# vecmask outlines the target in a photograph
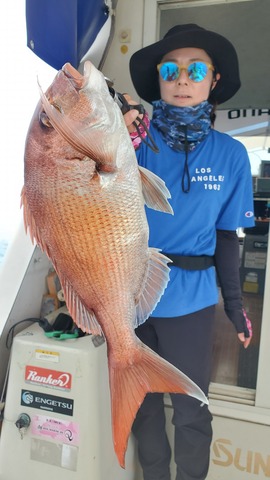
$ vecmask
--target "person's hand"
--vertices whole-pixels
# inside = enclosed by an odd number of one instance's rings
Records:
[[[248,318],[245,310],[243,308],[243,312],[244,320],[246,325],[245,332],[238,333],[238,337],[240,341],[243,345],[246,349],[249,345],[251,341],[253,333],[252,326],[250,319]],[[245,336],[248,334],[249,334],[249,336]]]
[[[143,118],[143,116],[141,113],[140,116],[137,109],[132,109],[125,113],[124,116],[124,120],[129,132],[131,133],[137,130],[136,129],[132,122],[135,122],[137,117]],[[129,105],[136,105],[139,103],[135,101],[127,94],[124,94],[124,96],[127,101]]]
[[[251,341],[251,338],[253,337],[247,337],[246,339],[244,332],[238,334],[238,337],[241,343],[243,344],[244,348],[247,348],[249,345]]]
[[[133,122],[137,120],[136,119],[138,115],[138,111],[134,109],[133,109],[124,114],[124,120],[129,132],[131,133],[135,131],[137,130],[133,124]]]

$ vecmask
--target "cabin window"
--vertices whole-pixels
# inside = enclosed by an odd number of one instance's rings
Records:
[[[237,387],[252,390],[256,389],[258,374],[258,364],[261,336],[267,265],[267,255],[270,207],[270,174],[269,170],[270,160],[270,143],[267,130],[269,119],[270,109],[231,109],[231,110],[217,112],[216,130],[226,131],[246,146],[249,155],[253,180],[255,227],[244,231],[239,229],[240,258],[239,259],[240,275],[243,297],[243,303],[248,315],[252,322],[253,330],[253,336],[252,341],[248,349],[244,349],[239,343],[233,326],[228,321],[223,308],[223,301],[220,294],[217,308],[215,338],[213,357],[212,383]],[[254,400],[256,394],[249,391],[249,398]],[[212,392],[216,388],[212,385]],[[244,393],[239,390],[239,395]]]

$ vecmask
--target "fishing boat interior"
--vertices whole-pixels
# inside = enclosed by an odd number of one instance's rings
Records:
[[[248,349],[244,349],[239,343],[233,327],[225,315],[221,293],[217,307],[212,372],[209,400],[214,434],[207,480],[262,480],[270,478],[270,384],[269,380],[270,296],[270,264],[268,244],[270,209],[270,95],[269,84],[270,0],[115,0],[26,0],[20,11],[23,34],[19,51],[23,51],[33,69],[25,72],[28,81],[35,85],[17,105],[24,138],[39,94],[36,84],[36,74],[49,83],[67,61],[82,72],[85,60],[90,59],[111,83],[114,94],[127,92],[151,113],[151,106],[137,97],[129,75],[129,59],[134,52],[162,37],[169,28],[177,24],[196,23],[229,37],[239,53],[242,87],[236,95],[218,108],[215,128],[236,138],[246,146],[250,158],[253,180],[255,223],[254,228],[238,231],[240,250],[239,266],[244,305],[253,325],[253,339]],[[67,310],[58,277],[45,253],[31,241],[25,229],[20,208],[20,193],[16,185],[15,222],[6,217],[7,229],[1,230],[0,301],[0,402],[1,424],[0,447],[0,480],[16,480],[22,476],[28,480],[53,478],[69,480],[142,480],[135,440],[130,434],[124,469],[119,466],[113,447],[106,342],[100,337],[78,333]],[[165,396],[168,435],[173,446],[172,406],[169,395]],[[17,156],[23,169],[24,144],[22,140]],[[48,324],[57,326],[58,335],[49,335]],[[32,106],[24,118],[25,102]],[[172,458],[172,475],[176,467]]]

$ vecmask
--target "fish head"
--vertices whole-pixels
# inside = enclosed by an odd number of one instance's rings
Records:
[[[112,99],[104,75],[88,60],[84,65],[83,75],[68,63],[63,66],[48,89],[45,93],[40,89],[42,107],[38,117],[42,127],[53,128],[62,139],[78,153],[77,158],[89,158],[95,162],[98,170],[110,172],[115,170],[117,154],[121,136],[128,134],[119,108]]]
[[[86,156],[69,143],[55,128],[48,115],[44,106],[44,102],[40,99],[32,116],[26,139],[24,156],[26,174],[29,169],[35,169],[42,165],[55,165],[56,159],[61,159],[62,162],[74,159],[81,160]],[[80,101],[79,90],[73,81],[61,70],[60,70],[44,95],[49,108],[58,111],[63,116],[67,117],[73,114],[72,112],[77,110]]]
[[[46,92],[46,97],[50,105],[67,115],[75,108],[80,99],[79,96],[78,88],[76,88],[76,84],[67,76],[63,70],[60,70],[57,74],[54,80]],[[51,126],[49,119],[45,112],[42,102],[41,103],[41,110],[40,114],[42,123],[47,126]]]

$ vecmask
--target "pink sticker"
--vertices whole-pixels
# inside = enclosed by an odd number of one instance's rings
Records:
[[[49,437],[62,443],[73,445],[79,445],[79,425],[76,423],[62,420],[51,417],[39,415],[33,415],[31,422],[31,434],[44,437]]]

